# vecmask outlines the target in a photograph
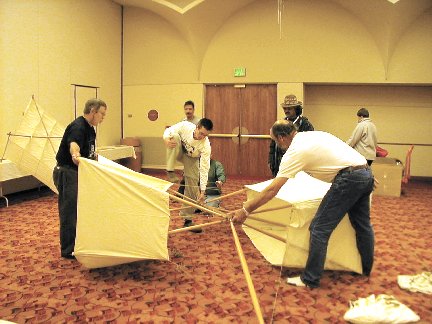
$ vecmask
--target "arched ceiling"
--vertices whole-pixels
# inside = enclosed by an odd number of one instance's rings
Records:
[[[125,7],[136,7],[148,10],[160,16],[174,25],[185,38],[198,60],[201,60],[209,43],[219,28],[236,12],[256,1],[279,2],[286,4],[291,0],[162,0],[111,0]],[[395,0],[328,0],[342,7],[360,20],[369,31],[374,38],[381,53],[386,70],[388,63],[401,35],[417,18],[430,10],[432,6],[432,0],[399,0],[394,4]]]

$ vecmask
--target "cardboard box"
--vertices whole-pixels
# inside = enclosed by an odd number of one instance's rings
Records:
[[[387,196],[400,197],[401,191],[401,183],[403,170],[403,166],[401,162],[393,158],[380,158],[378,157],[373,163],[371,167],[375,178],[377,179],[379,183],[373,193],[375,195]]]

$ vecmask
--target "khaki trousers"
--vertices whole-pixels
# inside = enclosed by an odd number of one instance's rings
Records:
[[[174,148],[167,148],[166,157],[167,167],[167,171],[174,171],[175,167],[177,161],[184,165],[184,171],[183,171],[185,183],[185,188],[184,195],[196,201],[199,195],[200,191],[198,186],[199,184],[199,157],[194,158],[187,155],[184,151],[180,138],[180,136],[176,134],[173,137],[178,145]],[[180,215],[189,220],[194,216],[195,207],[189,207],[191,208],[184,209],[180,211]],[[187,206],[186,204],[183,204],[183,208]]]

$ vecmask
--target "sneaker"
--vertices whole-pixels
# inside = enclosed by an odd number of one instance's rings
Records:
[[[180,179],[179,179],[174,171],[167,171],[168,181],[174,183],[178,183]]]
[[[306,284],[301,280],[300,276],[295,277],[287,278],[287,283],[291,285],[293,285],[299,287],[306,287]]]
[[[196,226],[195,225],[192,221],[193,220],[185,220],[183,228],[184,227]],[[197,233],[201,233],[203,230],[200,228],[197,228],[189,230],[190,232]]]

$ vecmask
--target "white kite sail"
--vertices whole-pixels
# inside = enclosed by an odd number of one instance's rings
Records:
[[[166,191],[172,183],[132,171],[99,155],[99,162],[81,158],[79,166],[77,234],[74,254],[79,262],[88,268],[106,267],[146,259],[169,259],[167,241],[170,216],[169,207],[169,196]],[[17,129],[9,134],[4,156],[15,164],[22,171],[35,177],[54,191],[58,193],[53,181],[52,173],[56,163],[56,154],[65,130],[57,121],[42,110],[32,98],[25,111]]]
[[[256,247],[271,264],[294,268],[304,268],[307,260],[309,248],[309,226],[323,197],[329,189],[331,184],[316,179],[301,171],[293,178],[289,179],[281,189],[276,197],[256,211],[256,215],[251,215],[254,219],[248,218],[244,224],[244,230]],[[356,244],[355,232],[346,214],[330,237],[325,265],[325,269],[354,271],[358,273],[362,273],[361,259]],[[267,187],[272,180],[248,186],[247,187],[248,200],[252,198]]]
[[[55,157],[65,129],[59,123],[40,108],[32,98],[25,111],[19,125],[15,131],[8,134],[9,135],[5,151],[5,158],[16,164],[20,170],[33,176],[46,185],[52,190],[57,193],[53,180],[52,173],[56,163]]]
[[[74,254],[79,262],[88,268],[99,268],[148,259],[169,260],[167,242],[170,217],[169,204],[169,195],[166,191],[173,183],[132,171],[99,155],[99,162],[80,158],[78,177],[78,209],[76,237]]]

